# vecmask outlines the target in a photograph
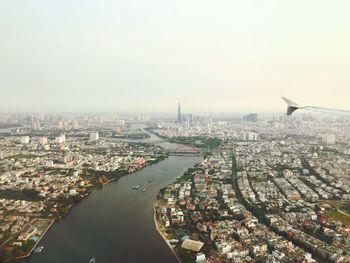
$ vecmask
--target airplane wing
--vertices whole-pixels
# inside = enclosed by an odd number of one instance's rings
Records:
[[[303,109],[311,111],[313,111],[321,113],[336,114],[350,116],[350,111],[348,110],[335,109],[323,107],[313,106],[301,106],[285,97],[282,97],[282,98],[287,104],[287,114],[288,116],[298,109]]]
[[[292,101],[287,98],[282,96],[282,98],[288,105],[289,106],[298,107],[298,104]]]
[[[300,108],[297,103],[294,102],[285,97],[282,97],[282,98],[287,104],[288,105],[287,110],[287,114],[288,116],[292,114],[295,111]]]

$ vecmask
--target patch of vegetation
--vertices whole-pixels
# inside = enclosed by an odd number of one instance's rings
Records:
[[[146,139],[150,138],[150,135],[146,133],[133,133],[129,134],[115,134],[110,138],[127,139]]]
[[[161,161],[166,159],[167,157],[168,159],[168,155],[160,155],[162,156],[158,156],[156,159],[149,162],[150,165],[155,164]]]
[[[278,165],[277,163],[273,169],[278,172],[281,173],[285,170],[287,169],[291,169],[289,166],[284,164],[278,163]]]
[[[341,210],[347,213],[350,213],[350,201],[344,201],[344,202],[339,205],[341,206],[339,206]]]
[[[183,263],[191,263],[195,262],[195,257],[194,252],[192,252],[181,247],[176,247],[176,253],[181,259]]]
[[[177,181],[178,182],[182,182],[190,180],[193,178],[192,173],[197,169],[193,168],[189,168]]]
[[[39,192],[33,189],[25,190],[18,190],[6,189],[4,190],[0,190],[0,196],[1,198],[18,200],[35,201],[39,201],[42,199],[39,195]]]
[[[196,136],[188,137],[181,136],[177,137],[171,138],[170,137],[169,142],[181,144],[189,144],[199,148],[206,148],[213,149],[218,147],[222,144],[222,140],[216,137],[210,138],[212,137],[200,136]]]
[[[153,146],[149,143],[141,142],[128,142],[129,146],[136,147],[140,146],[145,147],[149,147]]]
[[[104,185],[112,181],[118,180],[120,178],[125,175],[129,174],[128,170],[122,169],[120,169],[112,171],[98,171],[90,169],[85,169],[82,174],[81,176],[84,178],[89,179],[92,185],[92,186],[90,190],[103,188],[103,184]]]
[[[342,200],[325,200],[323,202],[329,205],[333,208],[337,209],[350,214],[350,201]]]
[[[350,217],[344,214],[343,214],[336,210],[331,209],[327,209],[325,212],[326,216],[331,219],[342,222],[345,225],[350,226]]]

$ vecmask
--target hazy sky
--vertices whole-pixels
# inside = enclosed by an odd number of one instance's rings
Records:
[[[284,95],[301,103],[350,109],[350,1],[295,0],[291,1],[207,0],[130,0],[92,1],[86,0],[34,1],[0,0],[0,111],[163,111],[176,110],[178,99],[182,102],[185,111],[284,111],[284,104],[279,96]]]

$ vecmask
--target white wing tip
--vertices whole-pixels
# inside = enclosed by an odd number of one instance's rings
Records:
[[[287,98],[282,96],[282,98],[288,105],[287,110],[287,114],[288,116],[292,114],[293,112],[299,108],[298,104],[292,101]]]
[[[282,96],[281,98],[289,105],[287,106],[298,107],[298,104],[285,97]]]

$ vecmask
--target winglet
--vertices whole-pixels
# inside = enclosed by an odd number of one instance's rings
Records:
[[[298,104],[284,97],[281,98],[288,104],[287,110],[287,114],[288,116],[290,115],[299,108]]]

